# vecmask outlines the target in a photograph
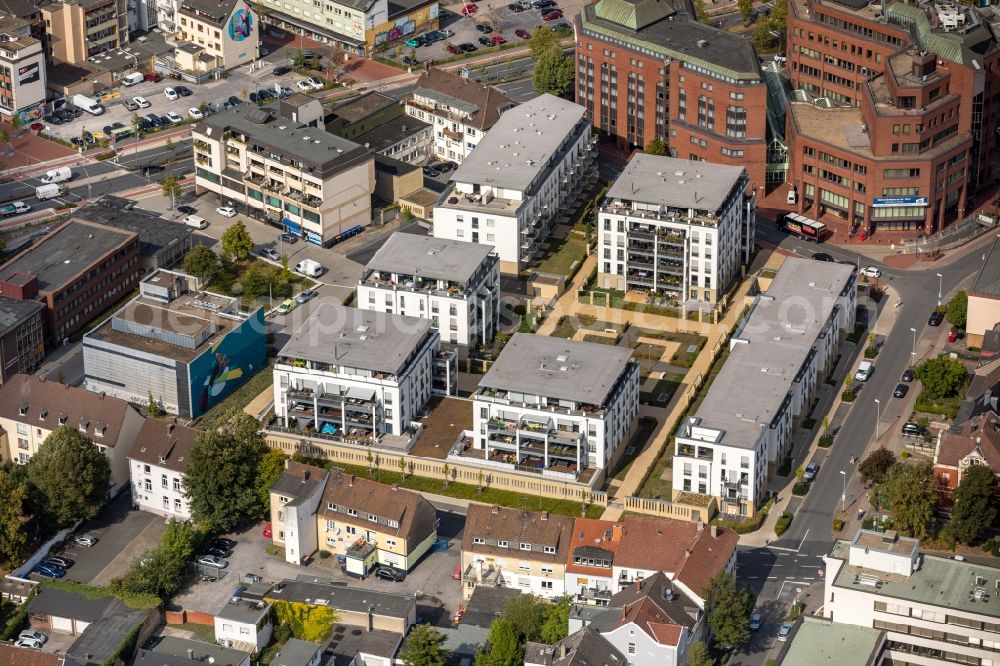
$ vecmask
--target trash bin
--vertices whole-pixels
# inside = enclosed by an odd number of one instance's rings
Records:
[[[955,343],[957,338],[957,334],[955,330],[951,330],[948,335],[948,342],[951,343]]]

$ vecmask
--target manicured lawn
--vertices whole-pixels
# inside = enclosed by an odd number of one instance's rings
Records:
[[[586,257],[586,241],[575,232],[571,232],[564,240],[557,240],[550,243],[545,257],[537,267],[537,272],[568,276],[571,274],[574,262],[582,262]]]
[[[209,625],[203,625],[191,623],[187,623],[182,625],[171,624],[165,625],[175,630],[192,632],[199,639],[208,643],[215,643],[214,627]]]

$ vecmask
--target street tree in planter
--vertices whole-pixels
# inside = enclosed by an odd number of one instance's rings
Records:
[[[749,620],[753,601],[748,591],[737,586],[733,575],[725,571],[720,571],[710,581],[703,594],[708,612],[708,623],[717,644],[733,647],[742,645],[750,638]]]

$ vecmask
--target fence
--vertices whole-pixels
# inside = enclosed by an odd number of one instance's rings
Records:
[[[624,499],[624,507],[626,511],[631,511],[659,517],[696,522],[708,522],[713,516],[716,511],[713,497],[707,506],[701,507],[679,504],[665,500],[629,496]]]

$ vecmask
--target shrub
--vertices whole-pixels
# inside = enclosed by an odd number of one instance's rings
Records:
[[[818,442],[818,446],[822,448],[829,448],[833,443],[834,439],[833,435],[829,433],[825,433],[819,438]]]
[[[320,559],[327,559],[331,556],[331,552],[326,550],[321,550],[320,549],[319,554]]]
[[[833,525],[832,525],[834,533],[839,533],[843,529],[844,525],[844,520],[838,518],[833,520]]]
[[[851,403],[856,399],[857,395],[854,391],[850,390],[846,390],[841,393],[841,398],[843,402]]]
[[[906,459],[910,457],[911,455],[912,454],[908,451],[904,450],[905,451],[901,451],[899,455],[901,459]]]
[[[870,346],[864,350],[864,354],[865,358],[870,359],[877,357],[879,351],[878,347]]]
[[[777,520],[775,526],[775,534],[780,537],[789,528],[792,521],[792,514],[786,511],[781,514]]]
[[[808,492],[810,488],[810,484],[807,482],[797,482],[793,487],[792,491],[795,496],[805,496]]]

